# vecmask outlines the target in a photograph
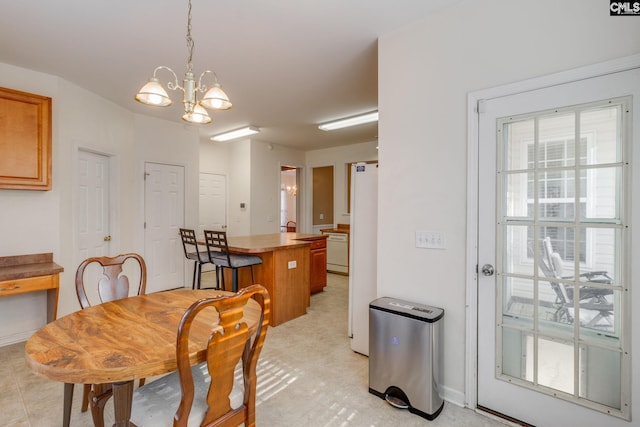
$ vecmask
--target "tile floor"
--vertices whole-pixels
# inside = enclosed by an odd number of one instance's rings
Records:
[[[408,412],[394,408],[368,392],[368,358],[351,351],[347,334],[347,311],[348,277],[329,274],[327,287],[324,292],[313,296],[307,315],[269,330],[258,366],[257,425],[270,427],[325,426],[429,426],[437,427],[489,426],[505,426],[501,422],[446,402],[443,412],[434,420],[430,422]],[[36,376],[24,365],[24,342],[0,348],[0,423],[4,426],[56,427],[61,425],[63,385]],[[81,386],[76,386],[71,426],[92,426],[90,413],[80,413]],[[113,423],[112,398],[106,407],[106,425]],[[204,274],[203,283],[213,279],[210,274]]]

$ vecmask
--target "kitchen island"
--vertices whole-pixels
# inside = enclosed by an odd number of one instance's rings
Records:
[[[241,236],[227,236],[230,253],[258,255],[262,260],[262,264],[253,267],[254,282],[263,285],[269,292],[271,299],[271,314],[270,325],[275,326],[305,314],[307,308],[310,304],[310,292],[322,290],[326,282],[326,236],[321,235],[290,232],[259,235]],[[249,268],[240,268],[239,272],[239,289],[251,285],[251,273]],[[232,283],[231,269],[225,269],[225,283]]]

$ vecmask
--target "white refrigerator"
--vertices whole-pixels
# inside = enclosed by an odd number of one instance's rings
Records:
[[[369,303],[377,298],[377,197],[378,164],[357,163],[352,165],[351,176],[350,233],[349,262],[349,299],[348,316],[349,320],[348,333],[351,340],[351,347],[353,351],[369,356]]]

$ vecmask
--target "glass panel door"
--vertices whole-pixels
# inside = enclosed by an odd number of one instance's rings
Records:
[[[622,111],[628,108],[628,98],[499,119],[497,123],[498,147],[497,207],[498,211],[497,241],[498,305],[496,339],[496,377],[561,398],[605,411],[624,412],[621,391],[622,360],[625,347],[622,313],[624,293],[625,226],[622,210],[625,200]]]

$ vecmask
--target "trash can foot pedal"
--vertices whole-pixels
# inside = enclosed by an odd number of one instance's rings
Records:
[[[408,409],[410,406],[409,400],[405,393],[399,388],[395,386],[391,386],[386,389],[383,399],[387,401],[390,405],[400,409]]]
[[[398,397],[387,394],[386,396],[385,394],[385,399],[390,405],[400,409],[408,409],[409,405]]]

